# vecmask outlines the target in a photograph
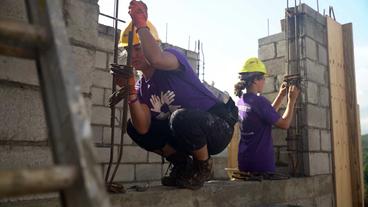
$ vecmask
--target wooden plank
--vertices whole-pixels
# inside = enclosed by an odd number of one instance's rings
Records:
[[[348,207],[353,206],[351,175],[349,153],[349,147],[347,117],[347,106],[346,102],[344,62],[343,49],[343,42],[342,29],[341,25],[331,19],[332,18],[327,17],[327,29],[328,43],[329,65],[330,86],[331,110],[331,120],[333,151],[333,156],[336,204],[337,207]]]
[[[347,110],[347,119],[349,138],[349,152],[351,172],[351,178],[353,201],[353,206],[363,206],[364,198],[362,170],[363,169],[361,163],[362,159],[361,154],[361,149],[360,145],[361,141],[360,130],[358,118],[358,113],[356,91],[355,72],[354,59],[353,36],[352,23],[342,25],[343,44],[344,64],[346,92]]]
[[[227,166],[228,168],[227,173],[230,179],[232,178],[232,174],[233,170],[238,169],[238,149],[240,138],[240,122],[236,123],[234,127],[234,131],[233,136],[229,145],[228,146],[228,162]]]

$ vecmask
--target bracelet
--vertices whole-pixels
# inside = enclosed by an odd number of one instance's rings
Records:
[[[138,97],[134,98],[136,99],[130,100],[128,102],[129,105],[134,103],[138,101]]]

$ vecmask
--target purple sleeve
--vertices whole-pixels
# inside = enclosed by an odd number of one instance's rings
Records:
[[[265,98],[261,96],[260,96],[258,104],[258,111],[260,114],[260,118],[261,116],[263,120],[272,125],[276,123],[281,117],[272,106],[270,102]]]
[[[180,68],[184,71],[193,71],[192,67],[188,61],[184,54],[183,54],[177,50],[173,48],[168,48],[164,50],[164,51],[172,53],[174,55],[175,55],[179,62],[182,67]]]

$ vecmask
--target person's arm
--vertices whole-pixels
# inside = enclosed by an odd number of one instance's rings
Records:
[[[290,86],[289,89],[289,93],[287,106],[285,111],[283,115],[275,124],[275,126],[276,126],[283,129],[288,129],[290,126],[293,116],[294,109],[296,101],[300,91],[296,86]]]
[[[283,98],[286,96],[286,89],[287,91],[286,83],[282,83],[280,87],[279,93],[278,94],[274,100],[272,104],[272,105],[277,112],[279,110],[282,103]]]
[[[150,127],[151,116],[149,108],[146,104],[141,104],[137,95],[135,94],[131,94],[133,95],[129,95],[129,106],[132,124],[139,134],[146,134],[148,131]]]
[[[178,60],[175,55],[168,52],[162,51],[158,43],[152,35],[147,25],[147,16],[148,18],[147,10],[147,6],[141,1],[137,1],[133,0],[130,2],[129,13],[136,28],[137,28],[137,32],[140,40],[143,51],[145,57],[148,61],[154,68],[158,68],[164,70],[175,70],[179,69],[180,65]]]

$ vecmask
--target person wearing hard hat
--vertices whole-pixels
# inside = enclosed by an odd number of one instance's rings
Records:
[[[131,118],[128,123],[127,132],[134,141],[141,147],[165,157],[172,165],[170,174],[163,177],[161,181],[163,185],[184,188],[197,189],[203,186],[204,182],[210,179],[213,173],[211,155],[218,154],[226,148],[232,136],[234,122],[230,120],[227,109],[225,104],[218,101],[215,97],[199,80],[185,56],[173,48],[161,50],[157,32],[152,23],[147,20],[147,8],[143,1],[130,1],[129,12],[135,28],[133,41],[132,64],[135,69],[142,72],[142,76],[134,88],[134,77],[130,78],[129,83],[131,87],[128,100]],[[128,34],[131,27],[129,25],[121,36],[120,46],[127,46]]]
[[[289,128],[292,118],[295,104],[300,91],[296,86],[292,85],[288,87],[283,83],[280,88],[279,92],[272,104],[264,97],[260,95],[262,93],[265,83],[265,76],[267,72],[265,65],[256,57],[247,59],[239,74],[240,83],[235,84],[235,95],[240,97],[237,104],[239,110],[241,138],[239,143],[238,156],[238,167],[240,171],[254,173],[275,173],[275,167],[274,151],[271,133],[272,125],[284,129]],[[284,114],[281,117],[277,112],[281,105],[283,99],[286,95],[288,90],[288,100]],[[246,93],[241,92],[246,88]]]

